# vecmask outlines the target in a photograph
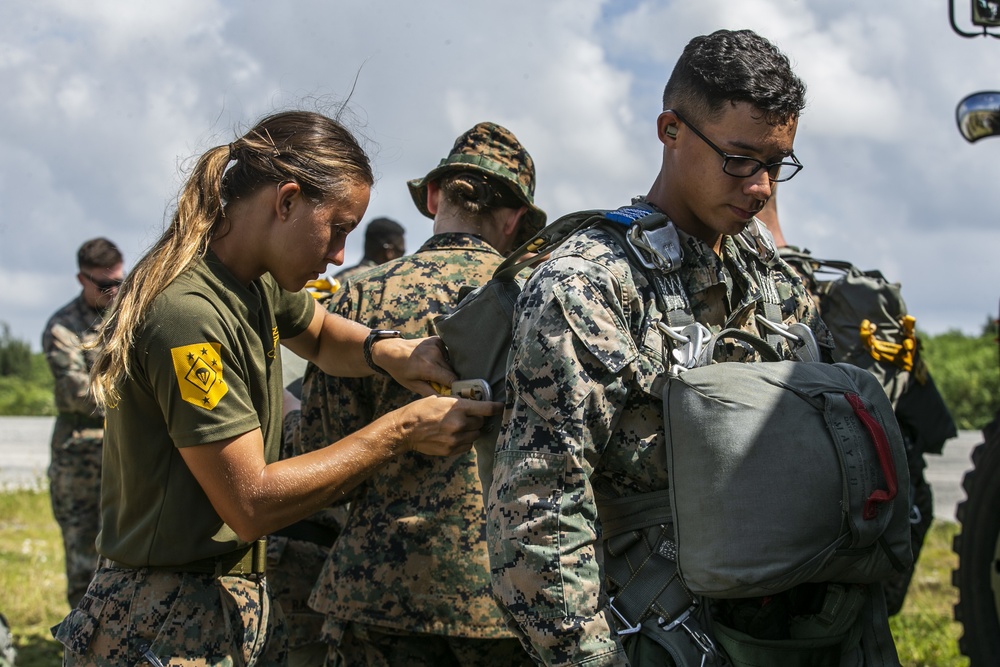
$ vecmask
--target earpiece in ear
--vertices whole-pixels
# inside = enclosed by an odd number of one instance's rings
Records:
[[[671,125],[665,128],[664,132],[668,137],[672,138],[676,138],[678,130],[677,126]]]

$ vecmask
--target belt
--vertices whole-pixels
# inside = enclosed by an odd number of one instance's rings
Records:
[[[211,574],[215,576],[223,576],[234,575],[239,576],[264,574],[266,569],[266,539],[262,538],[250,545],[232,552],[183,564],[162,566],[136,566],[106,558],[103,562],[103,566],[115,569],[147,569],[153,571],[181,572]]]
[[[331,527],[309,520],[303,520],[271,533],[275,536],[286,537],[292,539],[310,542],[325,547],[331,547],[337,539],[339,532],[336,528]]]

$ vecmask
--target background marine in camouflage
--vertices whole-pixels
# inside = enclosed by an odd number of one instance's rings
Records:
[[[112,301],[123,278],[123,258],[117,247],[107,239],[97,238],[86,242],[77,250],[78,279],[83,289],[77,297],[57,311],[47,322],[42,338],[42,348],[55,381],[55,404],[58,411],[51,441],[51,460],[48,472],[53,512],[62,532],[66,559],[67,597],[70,607],[74,607],[83,595],[97,566],[98,557],[95,542],[100,529],[100,487],[104,416],[89,392],[90,370],[97,350],[87,347],[93,343],[104,312]]]
[[[443,459],[409,453],[387,464],[352,493],[348,520],[332,551],[311,599],[312,607],[327,614],[327,635],[332,645],[330,661],[342,665],[530,665],[530,659],[506,627],[491,595],[482,494],[474,452]],[[534,163],[510,131],[492,123],[480,123],[459,138],[448,157],[424,178],[408,182],[415,203],[423,214],[434,217],[434,234],[415,254],[375,267],[355,281],[347,281],[334,298],[333,312],[375,328],[397,329],[407,336],[433,335],[433,319],[457,304],[462,286],[484,284],[526,228],[530,234],[544,226],[545,214],[534,206]],[[307,449],[333,440],[414,399],[413,394],[387,378],[332,378],[310,366],[306,371],[302,394],[301,441]]]
[[[405,254],[405,230],[398,222],[386,217],[380,217],[372,220],[367,224],[365,231],[364,253],[362,259],[356,264],[337,271],[333,276],[338,282],[342,283],[352,277],[359,275],[372,268],[394,259],[401,257]]]

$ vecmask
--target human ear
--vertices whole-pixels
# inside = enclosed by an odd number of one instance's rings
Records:
[[[666,143],[667,141],[676,139],[679,128],[677,115],[670,111],[665,111],[658,116],[657,123],[658,134],[661,142]]]
[[[301,187],[293,181],[287,181],[277,185],[276,191],[275,208],[275,212],[280,220],[286,220],[289,216],[293,208],[301,193]]]
[[[430,181],[427,183],[426,198],[426,206],[429,213],[433,216],[437,214],[439,206],[441,191],[437,181]]]
[[[518,233],[519,225],[524,218],[529,209],[526,205],[512,211],[512,213],[505,222],[503,230],[505,235],[512,238]]]

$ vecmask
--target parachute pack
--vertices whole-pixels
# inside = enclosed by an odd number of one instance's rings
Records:
[[[945,441],[958,435],[956,425],[921,357],[915,330],[915,318],[909,314],[898,283],[889,281],[877,270],[863,271],[849,262],[814,258],[810,252],[787,246],[779,249],[780,256],[800,273],[812,293],[818,297],[822,318],[833,334],[835,345],[834,360],[854,364],[871,372],[879,381],[893,405],[901,428],[917,453],[940,454]]]
[[[725,628],[718,619],[706,620],[703,598],[744,598],[779,593],[799,585],[838,581],[829,591],[858,591],[846,608],[831,597],[830,623],[809,627],[799,644],[804,656],[846,650],[865,651],[864,665],[891,664],[895,658],[878,581],[911,564],[906,495],[908,480],[905,454],[891,403],[871,375],[850,365],[821,363],[810,331],[781,331],[795,341],[803,361],[780,361],[769,332],[758,336],[739,330],[711,332],[676,305],[689,303],[680,282],[670,276],[681,264],[680,244],[672,224],[660,213],[627,207],[614,211],[584,211],[558,219],[501,264],[491,281],[467,294],[453,312],[434,321],[460,378],[483,378],[491,385],[494,400],[503,400],[512,339],[514,306],[522,286],[516,274],[535,260],[525,253],[547,253],[579,230],[600,224],[626,250],[631,266],[649,276],[669,335],[664,335],[664,420],[671,489],[624,498],[598,499],[606,558],[606,574],[615,592],[609,604],[621,635],[640,633],[665,648],[680,665],[719,665],[724,663],[707,627]],[[769,648],[734,627],[727,637],[715,633],[732,665],[752,664],[763,655],[784,655],[788,644]],[[713,363],[713,351],[722,339],[751,343],[765,361],[754,363]],[[499,423],[476,442],[480,476],[488,502]],[[762,225],[754,224],[738,241],[765,262],[774,261],[776,249]],[[771,328],[783,326],[773,303],[767,313]],[[724,406],[737,406],[739,412],[729,415]]]

